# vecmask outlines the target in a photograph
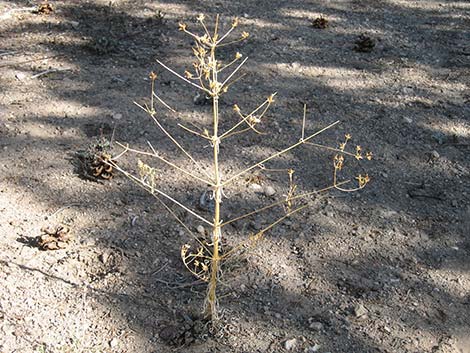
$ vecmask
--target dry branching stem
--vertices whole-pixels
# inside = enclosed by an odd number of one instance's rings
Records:
[[[363,156],[361,147],[357,145],[355,153],[344,150],[351,135],[345,135],[345,140],[338,149],[309,141],[340,122],[336,121],[305,137],[307,108],[304,104],[301,137],[297,142],[226,178],[221,175],[219,156],[220,143],[229,137],[251,131],[257,134],[264,135],[257,127],[274,101],[275,93],[245,116],[237,104],[233,108],[240,120],[222,134],[219,130],[219,99],[237,79],[235,75],[241,70],[248,58],[241,59],[243,54],[237,53],[226,65],[219,62],[216,55],[216,49],[228,45],[246,40],[249,36],[249,32],[243,32],[237,37],[226,42],[233,34],[239,22],[238,18],[234,19],[230,28],[223,35],[219,35],[220,23],[217,15],[212,35],[206,24],[204,15],[200,15],[197,19],[203,30],[203,35],[199,35],[189,30],[187,24],[179,23],[179,29],[194,39],[195,43],[192,49],[195,59],[192,72],[186,69],[183,76],[157,59],[158,64],[182,81],[199,90],[212,99],[212,126],[195,130],[180,123],[177,126],[199,138],[210,141],[212,168],[208,171],[164,128],[157,116],[157,111],[154,106],[155,100],[172,113],[177,113],[174,109],[156,94],[157,75],[153,71],[150,75],[151,83],[150,108],[145,105],[135,104],[147,113],[162,132],[192,163],[195,169],[186,168],[161,156],[148,141],[151,152],[130,148],[126,145],[118,144],[124,149],[122,153],[108,162],[134,182],[150,192],[190,235],[198,242],[200,247],[194,252],[186,243],[181,250],[181,256],[186,267],[195,276],[208,283],[205,312],[214,324],[217,319],[218,308],[217,286],[219,279],[221,261],[233,255],[246,246],[253,245],[263,237],[265,233],[284,220],[309,206],[309,197],[333,189],[344,191],[355,191],[363,188],[369,181],[369,175],[357,175],[358,186],[346,190],[342,187],[351,180],[338,181],[338,173],[343,169],[345,156],[353,157],[359,160],[372,158],[370,151]],[[293,181],[294,169],[276,170],[287,172],[289,177],[288,189],[284,198],[271,204],[223,222],[221,218],[221,205],[224,194],[223,189],[256,168],[267,170],[264,164],[302,145],[307,145],[335,152],[334,162],[333,184],[322,189],[303,193],[296,192],[298,185]],[[211,222],[158,187],[156,169],[139,160],[139,168],[140,178],[125,170],[117,164],[116,160],[128,152],[155,159],[194,180],[211,186],[214,205]],[[249,236],[246,241],[237,245],[222,255],[220,247],[223,227],[234,222],[262,213],[278,206],[284,207],[285,213],[260,231]],[[164,199],[174,204],[209,226],[211,230],[211,241],[200,240],[166,203]],[[241,62],[221,80],[221,73],[233,67],[240,59]]]

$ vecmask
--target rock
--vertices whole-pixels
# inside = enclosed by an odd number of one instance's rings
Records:
[[[249,187],[250,190],[255,192],[256,193],[262,193],[263,191],[263,189],[261,185],[254,183],[252,184],[250,184]]]
[[[432,139],[440,145],[444,144],[446,141],[446,135],[444,133],[440,132],[436,132],[431,135]]]
[[[403,117],[404,122],[410,124],[414,121],[409,117]]]
[[[79,22],[77,21],[69,21],[69,24],[75,29],[77,29],[79,26]]]
[[[271,186],[266,186],[264,189],[264,194],[269,197],[270,197],[276,194],[276,190]]]
[[[104,252],[102,253],[98,256],[98,258],[103,264],[106,264],[108,262],[110,255],[108,252]]]
[[[210,103],[211,102],[211,98],[206,96],[207,95],[203,94],[197,93],[193,98],[193,103],[196,105],[205,105]]]
[[[290,351],[296,348],[297,344],[297,339],[295,338],[291,338],[293,339],[286,340],[284,343],[284,348],[289,351]]]
[[[323,328],[323,324],[320,322],[312,322],[309,324],[309,328],[315,331],[321,331]]]
[[[198,225],[196,229],[199,234],[204,235],[205,235],[205,229],[202,225]]]
[[[111,348],[115,348],[117,347],[119,343],[119,339],[116,337],[115,337],[109,341],[109,345]]]
[[[121,120],[123,116],[121,113],[114,113],[113,115],[112,113],[112,118],[116,120]]]
[[[430,154],[431,161],[432,160],[436,160],[440,158],[440,154],[436,151],[434,149]]]
[[[18,79],[20,81],[24,81],[27,77],[27,75],[25,73],[21,72],[17,72],[15,75],[16,79]]]
[[[311,353],[318,352],[321,346],[317,344],[315,344],[315,345],[308,348],[306,350],[307,353]]]
[[[356,304],[353,309],[353,313],[356,318],[361,318],[366,316],[368,312],[366,308],[361,304]]]

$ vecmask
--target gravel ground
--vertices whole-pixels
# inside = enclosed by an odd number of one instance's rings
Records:
[[[470,44],[470,4],[465,1],[215,1],[50,1],[51,8],[32,1],[0,0],[0,232],[0,352],[196,352],[317,352],[470,353]],[[344,179],[366,172],[372,179],[365,189],[354,193],[333,191],[312,197],[309,208],[280,223],[254,247],[224,265],[220,290],[221,326],[215,331],[200,317],[206,291],[185,268],[180,259],[180,247],[191,239],[159,202],[118,173],[110,180],[96,180],[83,172],[84,155],[100,137],[148,150],[147,140],[177,163],[188,166],[186,159],[133,102],[145,103],[150,93],[149,71],[158,73],[157,91],[179,114],[159,109],[158,118],[209,169],[210,153],[203,142],[177,127],[178,123],[210,126],[210,105],[192,89],[155,64],[157,58],[181,72],[191,64],[191,39],[177,30],[180,20],[196,30],[195,15],[205,13],[210,24],[217,13],[226,28],[234,16],[240,16],[240,29],[251,33],[248,41],[219,50],[222,61],[238,51],[250,58],[240,73],[247,74],[233,86],[221,103],[221,129],[227,129],[237,121],[233,103],[249,112],[275,91],[276,101],[260,128],[268,135],[237,135],[221,147],[222,174],[228,176],[299,140],[302,127],[303,104],[307,104],[306,133],[312,133],[340,119],[341,123],[315,139],[315,143],[336,147],[351,133],[351,143],[374,153],[373,161],[346,160]],[[222,218],[228,219],[285,197],[288,188],[287,173],[257,170],[227,189]],[[266,165],[270,169],[293,168],[299,193],[331,185],[333,151],[303,145]],[[209,219],[210,211],[199,204],[206,187],[160,165],[157,171],[159,187]],[[283,214],[278,210],[230,224],[224,234],[228,246],[235,245]],[[208,229],[187,213],[172,207],[191,229],[204,234]],[[131,170],[136,170],[136,156],[126,155],[119,162]],[[53,239],[60,224],[70,230],[61,241]],[[112,154],[121,149],[113,143]]]

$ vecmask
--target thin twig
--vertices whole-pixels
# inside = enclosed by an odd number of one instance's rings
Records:
[[[185,126],[180,123],[178,123],[178,126],[182,128],[182,129],[187,131],[198,136],[208,140],[212,140],[211,139],[210,137],[198,132],[191,129]]]
[[[233,131],[239,126],[245,122],[247,118],[248,118],[254,114],[259,110],[265,105],[268,104],[268,108],[270,104],[271,104],[267,98],[263,103],[262,103],[245,117],[244,119],[242,116],[242,120],[241,120],[231,128],[221,135],[219,138],[222,139],[224,138]],[[272,98],[273,97],[278,93],[276,92],[272,94]]]
[[[213,254],[210,250],[189,228],[176,214],[172,209],[168,206],[156,195],[153,195],[177,221],[202,247],[210,254]]]
[[[222,256],[221,255],[221,259],[224,259],[228,257],[243,247],[250,243],[253,243],[260,239],[264,234],[266,232],[281,222],[285,219],[302,210],[309,206],[308,204],[301,206],[294,210],[289,212],[272,223],[268,226],[261,230],[257,233],[252,236],[246,241],[240,244],[233,248]]]
[[[225,85],[233,76],[244,64],[248,59],[248,57],[246,57],[237,67],[225,80],[220,86],[221,90]]]
[[[166,285],[171,289],[178,289],[187,287],[191,287],[197,285],[204,284],[207,283],[201,280],[200,279],[192,282],[187,283],[179,284],[176,282],[170,282],[160,279],[154,279],[154,281],[162,283]]]
[[[44,75],[51,73],[65,71],[70,71],[73,69],[69,68],[65,68],[67,69],[51,69],[43,71],[31,76],[30,78],[32,79],[37,78]]]
[[[154,157],[168,165],[195,179],[200,181],[204,183],[204,184],[213,185],[211,181],[201,178],[198,176],[186,170],[158,155],[152,145],[147,141],[150,146],[152,150],[152,153],[140,150],[130,148],[118,142],[115,143],[121,147],[126,148],[126,151],[128,151],[143,155]]]
[[[303,142],[305,134],[305,130],[306,114],[307,108],[306,104],[304,104],[304,108],[303,119],[302,126],[301,139]]]
[[[153,189],[153,191],[166,198],[182,208],[200,220],[209,225],[213,227],[213,223],[207,220],[178,201],[164,192],[158,189]],[[153,195],[151,186],[141,180],[123,169],[116,164],[111,161],[111,162],[106,163],[113,166],[117,170],[124,174],[127,177],[138,184],[146,189],[149,193]]]
[[[152,92],[152,95],[168,109],[174,113],[178,112],[176,110],[172,108],[157,95],[156,96],[155,92]]]
[[[8,62],[0,65],[0,69],[1,68],[9,66],[23,64],[33,62],[50,59],[60,57],[65,55],[63,54],[58,54],[56,55],[43,57],[41,58],[33,59],[22,61],[12,62]]]
[[[46,220],[50,218],[67,209],[71,207],[77,206],[81,206],[80,205],[79,203],[74,203],[67,205],[60,208],[54,212],[50,215],[45,218]]]
[[[36,8],[38,7],[25,7],[23,8],[11,9],[7,11],[2,15],[0,16],[0,20],[6,19],[16,12],[30,12],[38,9]]]
[[[357,155],[352,153],[346,151],[340,150],[342,149],[332,147],[319,144],[314,143],[307,141],[305,144],[329,150],[337,152],[354,157]]]
[[[298,142],[285,149],[274,154],[261,161],[242,171],[229,178],[229,179],[222,183],[222,187],[228,184],[237,178],[257,167],[260,165],[265,163],[285,153],[294,148],[295,148],[316,136],[329,129],[339,123],[339,121],[337,121],[316,132],[306,138],[305,139]]]
[[[278,201],[253,211],[237,217],[221,224],[221,227],[225,226],[234,222],[248,217],[259,213],[283,204],[287,201],[285,200]],[[329,186],[319,190],[311,191],[306,193],[291,197],[288,199],[291,201],[298,199],[306,198],[310,196],[324,192],[333,189],[337,186],[339,186],[347,183],[351,180],[347,180],[334,185]]]
[[[219,45],[229,34],[230,36],[230,33],[236,28],[233,26],[232,25],[231,29],[226,32],[216,43],[216,45]]]
[[[168,138],[186,155],[200,170],[202,170],[205,175],[210,179],[211,179],[211,177],[204,169],[181,145],[161,124],[155,116],[155,112],[151,112],[147,109],[138,104],[138,103],[134,102],[134,104],[135,104],[142,109],[147,112],[157,125]]]
[[[16,51],[11,51],[9,52],[4,52],[0,53],[0,57],[11,55],[15,54],[16,53],[18,52]]]
[[[208,93],[210,93],[210,91],[205,88],[198,85],[193,82],[192,82],[168,67],[164,64],[158,60],[156,61],[167,70],[172,73],[179,78],[193,86]]]

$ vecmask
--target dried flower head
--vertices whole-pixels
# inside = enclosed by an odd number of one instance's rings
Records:
[[[197,16],[197,19],[199,22],[203,22],[205,18],[205,15],[204,14],[200,14]]]
[[[232,21],[232,27],[235,28],[238,26],[239,22],[239,18],[237,17],[235,17]]]
[[[157,75],[156,73],[152,71],[151,73],[150,71],[149,78],[153,81],[155,81],[157,79]]]
[[[179,31],[186,31],[187,25],[184,23],[179,23]]]
[[[241,58],[242,58],[243,55],[241,53],[237,52],[235,55],[235,59],[237,59],[237,60]]]
[[[334,166],[335,170],[339,170],[338,171],[342,169],[344,161],[344,156],[341,154],[336,154],[334,158]]]
[[[250,32],[243,31],[241,35],[241,39],[244,40],[248,38],[250,34],[248,33]]]
[[[370,181],[370,179],[367,173],[363,177],[360,173],[356,178],[357,181],[358,179],[359,187],[362,188]]]

